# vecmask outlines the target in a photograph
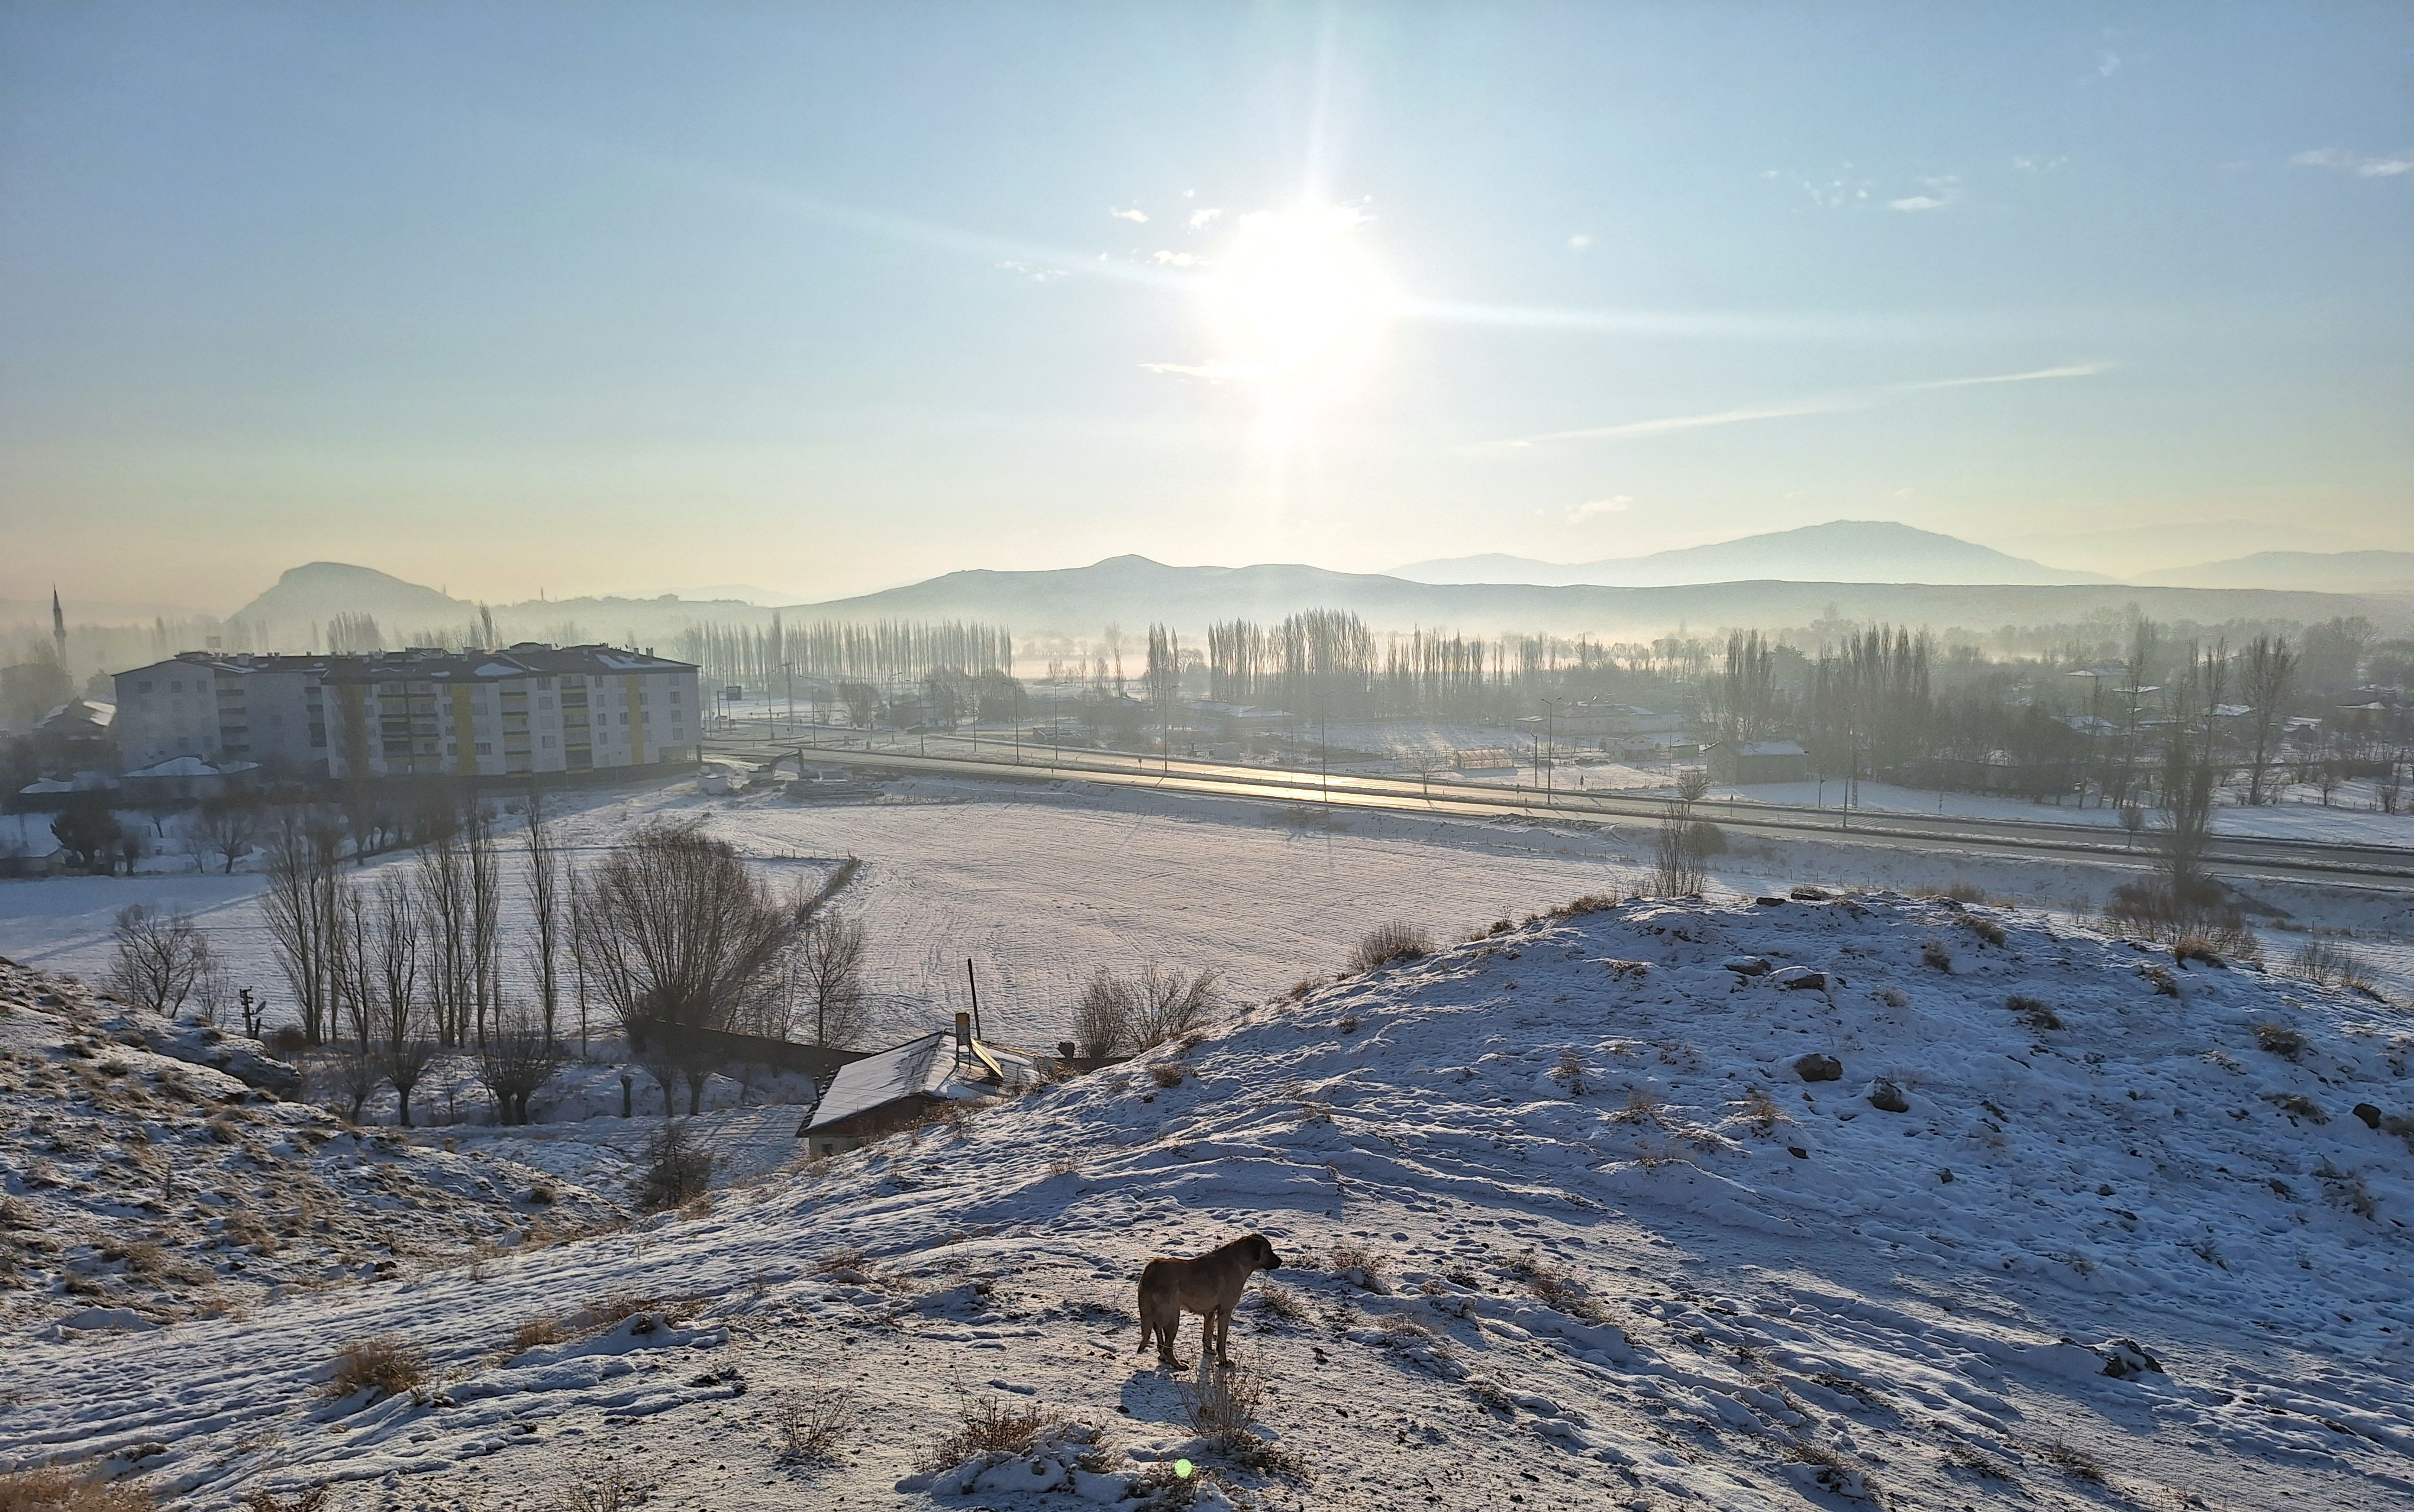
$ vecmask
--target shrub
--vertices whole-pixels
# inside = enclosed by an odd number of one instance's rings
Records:
[[[366,1387],[380,1398],[415,1391],[428,1380],[429,1362],[426,1351],[390,1333],[349,1343],[338,1352],[325,1394],[340,1399]]]
[[[642,1503],[643,1497],[634,1487],[613,1474],[592,1482],[582,1479],[566,1490],[556,1505],[558,1512],[625,1512]]]
[[[812,1463],[835,1463],[839,1443],[857,1423],[858,1408],[850,1392],[841,1390],[804,1401],[792,1399],[782,1401],[777,1411],[776,1422],[783,1457],[795,1461]]]
[[[560,1320],[552,1314],[540,1314],[525,1320],[514,1329],[510,1345],[510,1356],[515,1357],[530,1349],[561,1342],[568,1334]]]
[[[309,1038],[300,1027],[287,1024],[271,1032],[266,1039],[267,1047],[277,1055],[290,1058],[306,1051],[309,1047]]]
[[[827,1275],[842,1271],[861,1272],[869,1261],[867,1253],[860,1248],[845,1247],[824,1252],[815,1261],[812,1268],[816,1274]]]
[[[1501,1268],[1512,1277],[1521,1281],[1529,1294],[1551,1309],[1587,1321],[1601,1321],[1606,1313],[1573,1273],[1558,1268],[1534,1256],[1520,1254],[1504,1263]]]
[[[2375,985],[2369,970],[2360,958],[2350,951],[2328,940],[2317,938],[2309,940],[2292,956],[2288,968],[2291,973],[2318,985],[2338,986],[2368,995],[2375,995]]]
[[[1769,1092],[1764,1088],[1754,1087],[1737,1104],[1740,1118],[1757,1133],[1765,1136],[1771,1134],[1778,1123],[1792,1121],[1780,1108]]]
[[[2227,962],[2213,941],[2205,936],[2192,934],[2182,937],[2171,943],[2171,954],[2175,962],[2182,965],[2194,961],[2217,969],[2226,969]]]
[[[1185,1069],[1179,1061],[1163,1061],[1152,1066],[1151,1075],[1155,1085],[1161,1089],[1170,1089],[1180,1087],[1185,1078]]]
[[[1263,1375],[1252,1363],[1227,1361],[1212,1368],[1203,1360],[1196,1378],[1176,1383],[1185,1418],[1195,1433],[1215,1450],[1248,1469],[1278,1473],[1304,1481],[1305,1466],[1296,1456],[1271,1444],[1259,1435],[1259,1411],[1267,1392]]]
[[[322,1481],[296,1494],[290,1502],[282,1501],[266,1489],[255,1489],[238,1504],[248,1512],[323,1512],[330,1495],[330,1487]]]
[[[2273,1021],[2256,1024],[2253,1030],[2259,1045],[2266,1051],[2295,1062],[2307,1047],[2307,1042],[2302,1032],[2289,1026]]]
[[[73,1467],[56,1465],[0,1474],[0,1512],[150,1512],[156,1504],[151,1492],[128,1483],[112,1484]]]
[[[960,1411],[958,1426],[929,1452],[923,1466],[928,1470],[943,1470],[993,1450],[1015,1455],[1028,1455],[1042,1433],[1067,1420],[1063,1415],[1035,1403],[1003,1402],[993,1396],[966,1401]]]
[[[1965,904],[1985,902],[1988,897],[1983,890],[1974,884],[1964,881],[1955,881],[1946,888],[1942,896]]]
[[[2059,1438],[2049,1441],[2035,1442],[2028,1446],[2036,1457],[2077,1479],[2095,1483],[2104,1483],[2109,1476],[2102,1461],[2090,1453]]]
[[[1999,947],[2004,944],[2007,937],[2006,932],[1999,920],[1988,915],[1965,912],[1957,922],[1986,944]]]
[[[2051,1007],[2040,1000],[2021,995],[2012,995],[2006,999],[2006,1006],[2019,1021],[2031,1029],[2040,1030],[2064,1029],[2063,1022]]]
[[[646,1169],[636,1184],[634,1195],[642,1210],[652,1211],[679,1207],[706,1193],[709,1187],[713,1161],[710,1152],[693,1146],[683,1121],[667,1121],[650,1136],[645,1149]]]
[[[1336,1277],[1350,1280],[1364,1290],[1381,1293],[1389,1292],[1384,1275],[1388,1262],[1380,1253],[1355,1244],[1339,1244],[1331,1250],[1326,1269]]]
[[[1432,954],[1434,945],[1426,932],[1411,924],[1397,921],[1377,926],[1362,938],[1349,958],[1349,969],[1355,972],[1369,972],[1397,962],[1418,959]]]
[[[1254,1290],[1257,1311],[1287,1324],[1305,1323],[1310,1314],[1304,1303],[1289,1289],[1272,1282],[1260,1282]]]
[[[1921,956],[1923,964],[1930,969],[1950,974],[1953,963],[1951,954],[1940,941],[1930,940],[1923,943]]]

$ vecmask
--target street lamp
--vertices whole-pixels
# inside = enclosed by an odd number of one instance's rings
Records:
[[[1557,699],[1544,698],[1537,700],[1545,710],[1546,721],[1545,746],[1551,755],[1551,765],[1555,767],[1556,748],[1555,730],[1556,704],[1572,701],[1568,698],[1562,697]],[[1543,770],[1546,804],[1549,800],[1554,785],[1552,769],[1546,766]],[[1542,765],[1542,758],[1538,753],[1538,767]]]

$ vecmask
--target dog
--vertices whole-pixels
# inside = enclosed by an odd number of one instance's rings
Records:
[[[1193,1259],[1154,1258],[1143,1267],[1138,1286],[1138,1309],[1141,1326],[1139,1353],[1144,1353],[1155,1340],[1162,1366],[1183,1369],[1174,1352],[1181,1316],[1185,1312],[1202,1314],[1202,1351],[1229,1364],[1229,1328],[1231,1315],[1252,1273],[1277,1270],[1282,1261],[1265,1237],[1252,1233]]]

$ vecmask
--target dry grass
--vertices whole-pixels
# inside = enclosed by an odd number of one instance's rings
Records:
[[[957,1427],[926,1455],[924,1469],[941,1471],[993,1450],[1026,1456],[1045,1431],[1067,1421],[1064,1415],[1031,1402],[1003,1402],[993,1396],[967,1400],[961,1407]]]
[[[588,1332],[602,1332],[641,1313],[658,1314],[670,1323],[681,1321],[693,1312],[693,1301],[682,1298],[667,1298],[623,1291],[592,1300],[582,1310],[575,1322]]]
[[[2266,1051],[2292,1061],[2296,1061],[2307,1047],[2307,1041],[2302,1032],[2292,1027],[2272,1020],[2254,1025],[2253,1031],[2260,1047]]]
[[[2226,969],[2228,964],[2222,953],[2213,941],[2202,935],[2190,934],[2174,941],[2170,948],[2174,961],[2183,965],[2194,961],[2217,969]]]
[[[266,1489],[256,1489],[241,1500],[239,1505],[248,1512],[324,1512],[331,1493],[330,1487],[322,1481],[296,1493],[291,1501],[281,1500]]]
[[[1570,1048],[1562,1051],[1551,1076],[1565,1086],[1571,1097],[1584,1097],[1588,1090],[1584,1078],[1584,1061],[1581,1054],[1577,1049]]]
[[[1766,1089],[1755,1087],[1733,1104],[1738,1109],[1738,1118],[1757,1134],[1766,1136],[1773,1133],[1779,1123],[1795,1121],[1781,1110]]]
[[[803,1401],[792,1399],[781,1402],[775,1417],[782,1457],[796,1462],[827,1464],[838,1462],[838,1445],[857,1423],[860,1409],[850,1392],[842,1390]]]
[[[561,1342],[570,1336],[559,1318],[551,1314],[539,1314],[527,1319],[518,1325],[512,1335],[509,1353],[514,1358],[530,1349]]]
[[[153,1494],[139,1486],[126,1483],[108,1483],[71,1466],[53,1466],[0,1474],[0,1512],[149,1512],[156,1505]]]
[[[346,1344],[338,1352],[325,1394],[338,1399],[365,1388],[380,1398],[411,1392],[426,1385],[430,1373],[427,1352],[394,1334],[381,1334]]]
[[[1952,969],[1953,961],[1951,954],[1940,941],[1930,940],[1922,944],[1922,961],[1924,965],[1938,971],[1949,973]]]
[[[2004,944],[2007,937],[2006,932],[2000,921],[1989,915],[1965,912],[1958,921],[1960,926],[1976,937],[1986,945],[2000,947]]]
[[[1311,1317],[1307,1307],[1292,1290],[1271,1282],[1261,1282],[1254,1290],[1258,1312],[1288,1324],[1305,1323]]]
[[[1378,1253],[1362,1246],[1347,1243],[1336,1245],[1331,1250],[1325,1269],[1337,1276],[1354,1274],[1363,1289],[1377,1292],[1388,1292],[1386,1278],[1388,1258]]]
[[[2041,1000],[2020,995],[2012,995],[2006,999],[2006,1007],[2024,1026],[2036,1030],[2061,1030],[2064,1025],[2054,1010]]]
[[[1599,1302],[1573,1274],[1532,1255],[1520,1254],[1503,1262],[1501,1269],[1523,1283],[1528,1294],[1555,1311],[1587,1321],[1602,1322],[1607,1315]]]
[[[2009,1465],[1973,1446],[1965,1445],[1953,1445],[1946,1449],[1943,1457],[1946,1465],[1968,1471],[1985,1479],[2011,1483],[2015,1478]]]
[[[1248,1469],[1283,1475],[1303,1482],[1308,1478],[1304,1463],[1290,1452],[1267,1442],[1258,1433],[1267,1386],[1261,1371],[1252,1363],[1229,1361],[1211,1369],[1203,1360],[1196,1380],[1176,1383],[1188,1425],[1219,1454]]]
[[[1610,1121],[1641,1124],[1647,1123],[1665,1129],[1671,1126],[1662,1101],[1648,1087],[1632,1090],[1623,1106],[1608,1115]]]
[[[592,1482],[582,1479],[569,1488],[555,1505],[557,1512],[627,1512],[643,1502],[643,1495],[635,1487],[614,1475],[608,1475]]]
[[[2076,1479],[2099,1484],[2108,1481],[2108,1472],[2102,1461],[2090,1453],[2060,1438],[2048,1441],[2036,1441],[2026,1446],[2033,1455]]]
[[[814,1274],[828,1275],[842,1271],[863,1272],[870,1258],[863,1249],[853,1247],[827,1250],[813,1261],[812,1269]]]
[[[1434,947],[1431,938],[1424,930],[1406,922],[1393,922],[1377,927],[1363,938],[1353,952],[1349,964],[1353,972],[1368,972],[1397,962],[1417,959],[1431,955]]]
[[[1185,1078],[1187,1069],[1179,1061],[1162,1061],[1151,1067],[1151,1077],[1156,1087],[1163,1090],[1170,1090],[1181,1086]]]

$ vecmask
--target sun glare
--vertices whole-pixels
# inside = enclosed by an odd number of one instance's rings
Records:
[[[1376,278],[1351,233],[1363,217],[1349,209],[1315,209],[1284,214],[1261,213],[1243,218],[1238,245],[1226,262],[1225,291],[1227,304],[1239,318],[1248,346],[1278,370],[1297,369],[1326,354],[1360,323],[1373,304]]]

